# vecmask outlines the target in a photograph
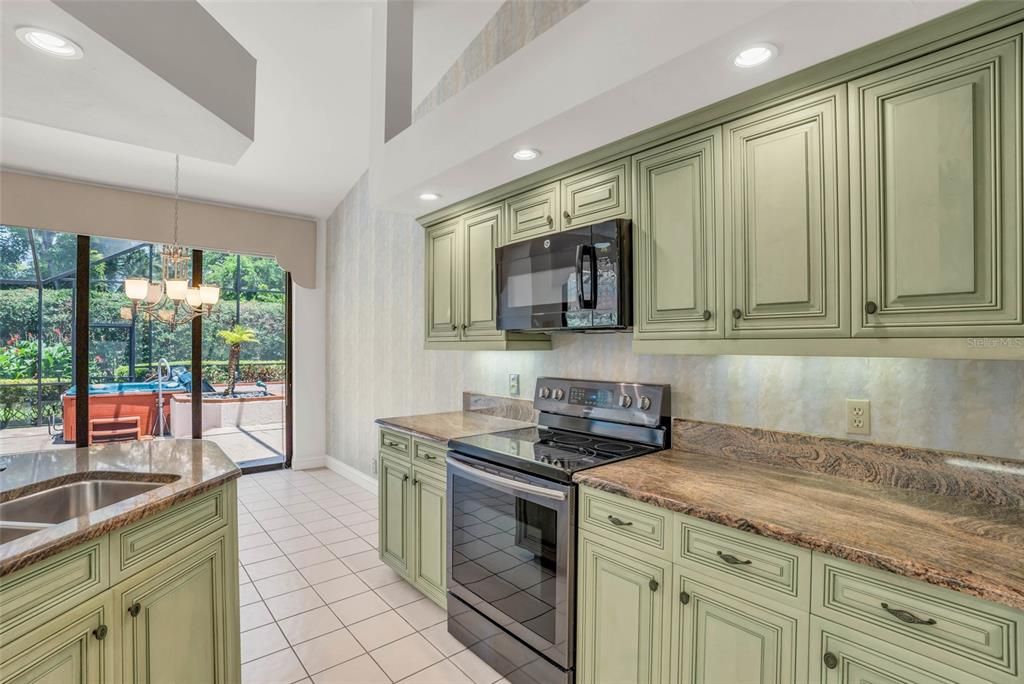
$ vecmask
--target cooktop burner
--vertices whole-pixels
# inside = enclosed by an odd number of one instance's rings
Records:
[[[461,453],[522,469],[563,481],[571,480],[572,473],[605,464],[610,462],[657,451],[659,447],[638,443],[612,440],[602,437],[549,428],[541,427],[521,429],[465,438],[451,442],[452,448]]]

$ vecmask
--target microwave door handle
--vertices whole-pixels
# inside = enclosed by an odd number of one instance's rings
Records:
[[[578,249],[578,255],[577,274],[580,305],[581,309],[592,309],[596,308],[596,251],[592,245],[581,245]],[[583,258],[585,254],[588,258],[588,266],[590,278],[590,297],[583,297]]]
[[[593,309],[597,309],[597,302],[598,294],[597,290],[598,286],[597,259],[596,249],[592,246],[588,246],[590,261],[590,284],[591,288],[590,299],[590,304],[589,308]]]
[[[586,246],[581,244],[577,246],[576,253],[575,273],[577,286],[576,293],[577,303],[580,309],[588,308],[583,295],[583,257]]]
[[[566,493],[506,478],[464,465],[449,458],[446,463],[449,469],[453,468],[469,477],[485,482],[495,484],[511,490],[559,501],[565,501],[567,497]]]

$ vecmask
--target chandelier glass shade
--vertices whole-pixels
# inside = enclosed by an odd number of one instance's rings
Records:
[[[169,325],[172,329],[201,316],[209,316],[220,297],[220,288],[215,285],[190,285],[190,250],[178,244],[178,210],[180,161],[176,154],[175,161],[174,231],[174,244],[161,247],[161,281],[155,283],[143,278],[129,278],[124,281],[124,292],[133,305],[121,309],[121,317],[128,320],[136,319],[140,315]]]

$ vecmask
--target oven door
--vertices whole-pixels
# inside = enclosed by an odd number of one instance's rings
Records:
[[[574,656],[575,488],[450,453],[447,460],[448,591],[563,668],[571,668]]]

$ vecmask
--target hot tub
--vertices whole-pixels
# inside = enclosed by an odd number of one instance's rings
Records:
[[[158,413],[159,382],[98,383],[89,385],[89,402],[90,442],[119,438],[128,439],[157,434],[159,430]],[[63,435],[65,442],[74,442],[76,438],[75,409],[76,403],[76,387],[72,386],[62,397],[63,409]],[[170,425],[170,395],[188,391],[188,386],[174,380],[163,382],[164,403],[163,410],[166,427]]]

